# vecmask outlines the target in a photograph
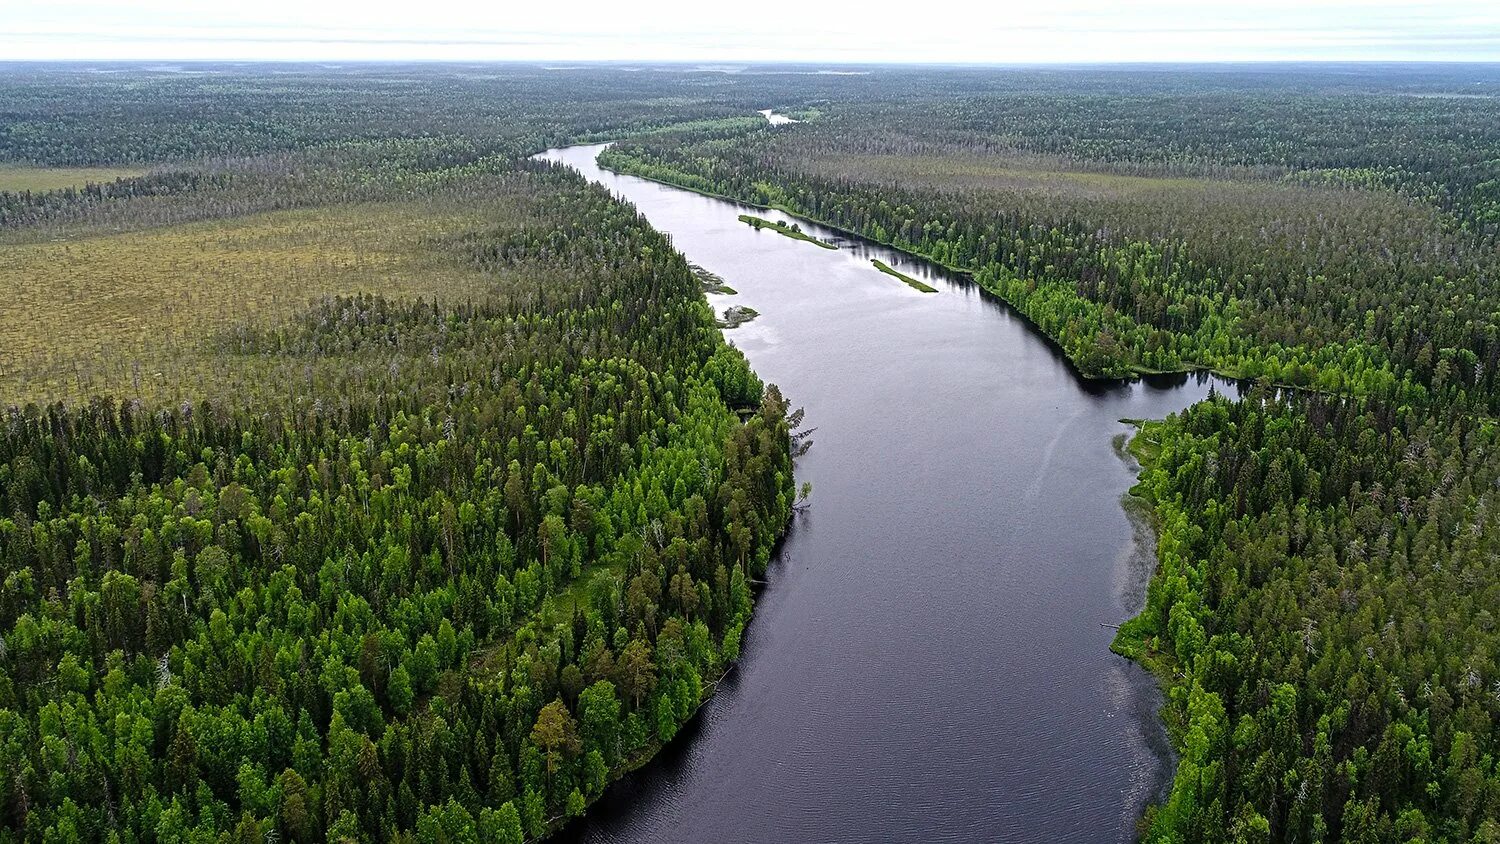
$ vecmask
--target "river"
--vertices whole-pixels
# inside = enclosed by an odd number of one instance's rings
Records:
[[[1108,385],[1078,380],[1053,346],[995,297],[932,265],[777,212],[749,211],[839,243],[835,252],[737,221],[745,207],[601,169],[594,161],[603,144],[547,151],[541,157],[568,164],[632,203],[690,259],[721,276],[739,295],[709,297],[718,312],[735,303],[760,311],[758,319],[725,333],[760,374],[805,410],[815,445],[798,463],[799,479],[813,482],[812,507],[795,520],[757,604],[739,665],[697,717],[655,761],[615,786],[561,838],[589,842],[1130,841],[1144,802],[1159,795],[1171,775],[1156,686],[1144,671],[1108,651],[1112,628],[1140,606],[1150,560],[1120,502],[1135,476],[1112,442],[1129,428],[1121,418],[1159,418],[1232,386],[1204,375]],[[870,265],[875,257],[936,287],[936,294],[920,293]]]

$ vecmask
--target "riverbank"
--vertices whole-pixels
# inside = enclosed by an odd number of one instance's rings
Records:
[[[1160,649],[1158,639],[1145,615],[1150,586],[1159,571],[1156,503],[1146,480],[1160,453],[1160,420],[1121,419],[1137,427],[1133,434],[1122,434],[1117,438],[1116,451],[1120,458],[1132,462],[1139,481],[1121,498],[1121,506],[1132,526],[1136,539],[1136,552],[1142,556],[1141,566],[1131,573],[1132,583],[1139,591],[1134,601],[1136,614],[1120,624],[1110,645],[1110,650],[1142,667],[1154,678],[1163,697],[1157,714],[1166,732],[1170,753],[1160,760],[1174,771],[1165,781],[1170,784],[1175,778],[1175,770],[1185,739],[1188,724],[1183,711],[1171,701],[1185,692],[1186,680],[1176,655],[1170,651]],[[1158,812],[1167,795],[1165,789],[1154,796],[1158,802],[1148,803],[1136,825],[1143,841],[1155,824]]]
[[[1099,627],[1139,608],[1120,597],[1118,553],[1132,538],[1117,506],[1132,481],[1109,447],[1121,417],[1158,418],[1203,398],[1211,384],[1193,378],[1149,387],[1082,380],[1046,338],[998,298],[903,252],[780,214],[765,214],[837,243],[842,251],[812,250],[760,235],[737,219],[749,207],[599,168],[597,147],[551,153],[631,201],[691,259],[717,271],[764,315],[733,336],[757,372],[796,396],[818,426],[818,444],[797,471],[820,490],[813,517],[799,522],[746,631],[747,654],[686,741],[617,788],[562,839],[597,844],[639,844],[662,840],[908,839],[958,842],[980,829],[1006,840],[1134,841],[1136,816],[1158,794],[1166,739],[1156,718],[1159,696],[1154,680],[1108,651],[1112,632]],[[871,258],[893,267],[931,268],[922,278],[946,295],[914,299],[894,292]],[[985,682],[950,645],[956,634],[991,655]],[[951,565],[912,566],[912,548]],[[1036,700],[1046,700],[1051,718],[1034,718]],[[815,693],[822,685],[842,689],[833,699]],[[1059,749],[1087,745],[1083,755]]]
[[[1155,562],[1156,543],[1155,503],[1143,478],[1153,465],[1160,452],[1160,444],[1154,431],[1157,421],[1127,419],[1121,421],[1137,426],[1134,435],[1122,434],[1123,446],[1117,444],[1117,455],[1132,462],[1139,481],[1121,498],[1121,505],[1134,526],[1142,528],[1149,538],[1151,562],[1145,574],[1148,582],[1158,568]],[[1148,635],[1142,612],[1138,612],[1120,625],[1110,647],[1112,651],[1139,663],[1166,685],[1176,670],[1175,658],[1155,650]],[[1139,603],[1144,610],[1144,599]]]
[[[1139,379],[1143,376],[1164,376],[1205,374],[1238,381],[1243,379],[1240,374],[1199,364],[1187,365],[1172,369],[1154,369],[1137,364],[1120,373],[1110,373],[1084,368],[1060,341],[1044,329],[1035,317],[1028,313],[1022,304],[1010,297],[998,286],[981,277],[978,272],[941,261],[929,254],[818,218],[781,204],[764,204],[716,192],[682,181],[678,181],[640,172],[617,160],[613,167],[606,159],[605,150],[601,152],[598,164],[605,171],[636,178],[744,207],[779,212],[805,220],[841,235],[873,243],[928,262],[969,280],[1004,303],[1065,359],[1076,376],[1083,380],[1105,383],[1115,383]],[[742,220],[752,215],[741,215]]]

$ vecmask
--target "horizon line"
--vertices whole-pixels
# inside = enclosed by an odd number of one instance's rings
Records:
[[[148,58],[36,58],[0,59],[0,66],[21,65],[73,65],[96,64],[140,65],[167,63],[205,65],[243,65],[262,64],[285,65],[311,64],[339,66],[348,65],[518,65],[545,66],[552,63],[567,64],[558,70],[592,67],[629,66],[688,66],[714,68],[773,66],[811,67],[827,65],[867,67],[1001,68],[1048,67],[1151,67],[1266,65],[1359,65],[1451,66],[1458,65],[1500,66],[1500,58],[1448,58],[1340,57],[1201,59],[1076,59],[1052,61],[1043,60],[1014,62],[899,60],[866,61],[847,59],[800,60],[778,59],[755,59],[741,60],[674,58],[609,59],[543,58],[417,58],[253,57],[185,58],[163,56]]]

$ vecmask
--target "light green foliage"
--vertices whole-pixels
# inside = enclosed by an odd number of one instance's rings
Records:
[[[163,145],[242,156],[122,181],[92,193],[0,194],[0,264],[26,307],[1,327],[5,397],[39,402],[2,412],[0,462],[0,840],[509,841],[544,835],[657,750],[662,719],[686,719],[725,660],[714,645],[747,612],[740,595],[700,586],[762,575],[794,498],[787,405],[722,338],[690,266],[632,210],[574,174],[524,159],[547,133],[641,128],[565,98],[545,106],[567,129],[516,125],[499,138],[392,138],[382,115],[404,102],[401,92],[351,83],[382,107],[249,109],[265,81],[251,78],[204,93],[168,80],[118,94],[151,100],[161,127],[48,124],[49,143],[18,152],[51,160],[168,160]],[[38,108],[52,82],[8,78],[7,108]],[[724,110],[686,100],[658,118],[673,123]],[[226,99],[274,131],[268,138],[219,111]],[[430,103],[421,125],[466,119]],[[0,149],[16,155],[25,138],[0,133]],[[20,366],[15,361],[70,361],[73,367]]]
[[[936,293],[937,289],[913,277],[898,271],[878,259],[872,259],[872,264],[880,271],[896,278],[919,292],[930,293]]]
[[[827,249],[838,249],[836,245],[813,237],[803,232],[797,224],[789,224],[741,214],[737,219],[748,224],[758,231],[762,229],[769,229],[793,239],[811,243]]]

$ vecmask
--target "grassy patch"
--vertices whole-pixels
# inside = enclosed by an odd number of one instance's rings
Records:
[[[872,263],[880,271],[886,274],[897,278],[918,291],[926,293],[937,293],[937,289],[913,277],[900,272],[878,259],[872,259]]]
[[[770,229],[793,239],[805,241],[827,249],[838,249],[836,245],[813,237],[803,232],[794,225],[790,226],[784,223],[776,222],[750,215],[740,214],[737,219],[750,225],[757,230]]]
[[[98,184],[111,182],[121,178],[129,178],[143,175],[148,171],[138,168],[54,168],[23,166],[0,165],[0,191],[19,192],[27,191],[42,192],[72,187],[79,188],[91,183]]]
[[[1161,451],[1161,447],[1159,430],[1160,422],[1148,420],[1121,420],[1137,426],[1139,430],[1128,442],[1128,449],[1130,453],[1142,467],[1148,467],[1154,463]]]
[[[364,292],[391,297],[476,298],[495,285],[494,279],[440,257],[424,246],[424,239],[478,223],[478,214],[413,203],[346,206],[279,212],[123,234],[8,246],[0,250],[0,285],[7,293],[8,307],[0,309],[0,404],[80,398],[99,392],[147,398],[172,398],[212,391],[225,374],[204,339],[241,326],[264,326],[293,314],[317,297]]]

